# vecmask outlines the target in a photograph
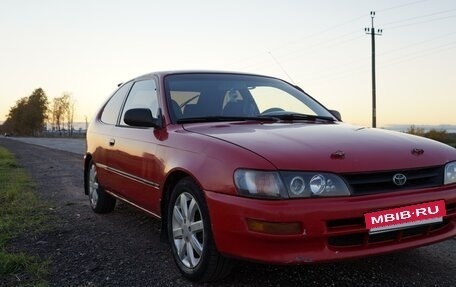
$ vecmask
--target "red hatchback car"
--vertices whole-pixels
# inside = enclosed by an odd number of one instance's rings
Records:
[[[87,133],[87,153],[85,159],[85,192],[95,213],[111,212],[119,199],[161,219],[163,238],[169,240],[176,264],[184,276],[194,281],[206,281],[222,278],[230,272],[233,258],[278,264],[296,264],[356,258],[422,246],[456,236],[456,149],[428,139],[390,131],[354,126],[342,123],[338,112],[328,110],[298,87],[273,77],[238,73],[182,71],[151,73],[126,82],[118,88],[95,116]]]

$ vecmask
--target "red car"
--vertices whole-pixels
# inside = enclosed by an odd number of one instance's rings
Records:
[[[229,274],[234,258],[277,264],[296,264],[356,258],[417,247],[444,240],[456,236],[456,149],[428,139],[390,131],[342,124],[338,112],[328,110],[298,87],[277,78],[241,73],[181,71],[150,73],[122,84],[94,117],[87,134],[87,153],[85,159],[85,192],[95,213],[111,212],[119,199],[161,219],[163,238],[169,240],[176,264],[184,276],[194,281],[207,281],[221,278]]]

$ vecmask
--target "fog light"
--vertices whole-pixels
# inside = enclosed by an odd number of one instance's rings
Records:
[[[281,222],[280,223],[276,222],[269,222],[253,219],[247,218],[247,225],[249,230],[252,231],[266,234],[279,235],[293,235],[302,233],[302,228],[301,223],[297,222],[291,222],[287,223]]]
[[[317,175],[313,176],[311,180],[310,181],[310,188],[313,194],[317,195],[321,194],[325,190],[326,182],[324,175],[318,174]]]

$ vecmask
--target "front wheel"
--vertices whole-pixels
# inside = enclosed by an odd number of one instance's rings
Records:
[[[231,260],[224,257],[217,251],[213,238],[208,210],[203,193],[191,178],[184,178],[178,182],[171,194],[170,203],[168,207],[168,234],[174,259],[179,269],[184,276],[192,281],[204,282],[217,280],[227,276],[230,272],[232,267]]]

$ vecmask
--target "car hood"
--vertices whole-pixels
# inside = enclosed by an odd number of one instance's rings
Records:
[[[378,129],[359,127],[341,123],[332,124],[280,123],[232,122],[234,123],[215,123],[187,124],[183,127],[189,131],[212,137],[245,148],[269,161],[277,168],[283,170],[313,170],[335,172],[361,172],[426,167],[442,165],[456,159],[456,149],[446,145],[427,139],[402,133]]]

